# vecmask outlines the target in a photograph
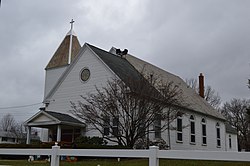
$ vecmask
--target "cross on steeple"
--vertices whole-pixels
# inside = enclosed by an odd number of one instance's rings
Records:
[[[71,25],[71,32],[73,29],[73,25],[75,21],[72,19],[70,23]]]

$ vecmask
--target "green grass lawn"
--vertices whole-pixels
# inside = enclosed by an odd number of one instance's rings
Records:
[[[121,161],[117,163],[117,160],[113,159],[87,159],[89,160],[85,160],[76,162],[71,162],[71,163],[63,161],[60,162],[60,166],[98,166],[96,165],[105,166],[148,166],[148,160],[144,159],[121,159]],[[250,166],[250,162],[229,162],[209,161],[204,161],[184,160],[167,160],[164,159],[160,160],[160,166]],[[40,162],[30,162],[23,160],[11,160],[13,161],[7,160],[0,160],[0,165],[24,166],[50,166],[50,163]]]

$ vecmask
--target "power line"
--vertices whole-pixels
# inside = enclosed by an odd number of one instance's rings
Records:
[[[10,109],[21,108],[33,106],[38,105],[43,103],[41,102],[32,104],[24,105],[14,106],[6,107],[0,107],[0,109]]]

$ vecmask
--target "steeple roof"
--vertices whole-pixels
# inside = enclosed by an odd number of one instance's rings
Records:
[[[68,64],[69,53],[70,43],[70,34],[72,34],[72,43],[71,56],[71,60],[72,62],[75,58],[81,47],[77,37],[73,31],[72,32],[70,31],[65,37],[56,51],[53,56],[50,60],[45,69],[49,69],[59,67],[64,66]]]

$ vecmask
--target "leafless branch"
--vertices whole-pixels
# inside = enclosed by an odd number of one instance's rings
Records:
[[[177,106],[181,106],[182,102],[181,97],[181,90],[172,82],[168,82],[158,81],[151,76],[150,80],[144,79],[148,77],[144,76],[137,80],[131,79],[126,79],[126,84],[122,80],[114,79],[108,81],[107,86],[100,88],[96,88],[96,93],[93,93],[86,96],[81,96],[83,100],[76,103],[72,103],[72,113],[76,116],[84,121],[102,134],[105,139],[112,141],[125,146],[132,147],[139,138],[145,138],[146,135],[154,130],[153,126],[154,126],[156,120],[160,120],[162,124],[160,130],[163,131],[169,127],[169,123],[173,121],[176,117],[175,115]],[[104,125],[113,134],[105,134]],[[116,126],[114,126],[114,121],[117,116],[118,120]],[[107,121],[107,116],[109,119],[108,124]]]

